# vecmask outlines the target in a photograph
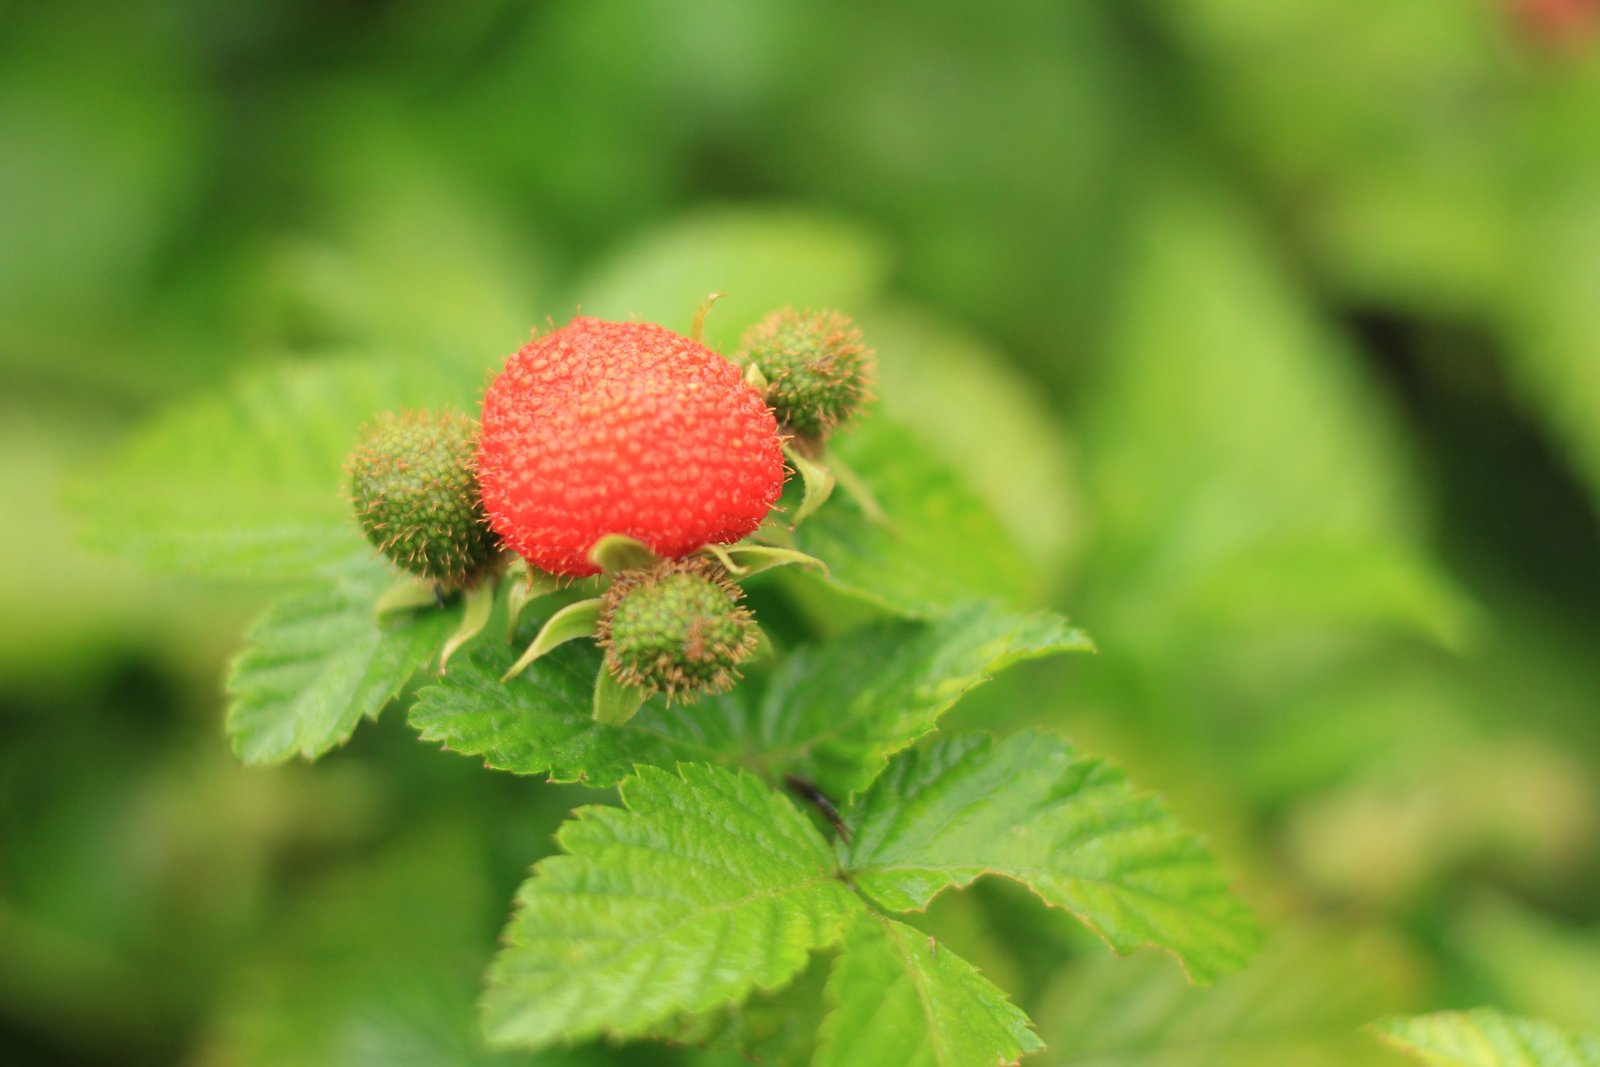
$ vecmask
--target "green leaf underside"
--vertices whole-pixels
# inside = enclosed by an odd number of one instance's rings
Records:
[[[620,787],[624,808],[582,807],[557,835],[564,854],[541,861],[518,894],[518,907],[490,973],[482,1007],[487,1035],[495,1043],[535,1048],[604,1033],[629,1036],[648,1032],[683,1012],[700,1012],[741,1001],[754,990],[776,988],[804,968],[810,951],[834,943],[861,903],[836,876],[834,856],[826,842],[793,805],[752,776],[705,765],[684,764],[674,773],[644,766]]]
[[[855,923],[847,934],[846,949],[836,963],[826,990],[832,1008],[819,1033],[815,1067],[960,1067],[1015,1063],[1022,1055],[1043,1047],[1024,1014],[966,961],[913,928],[882,916],[872,915]]]
[[[846,861],[856,887],[886,908],[897,911],[922,909],[945,887],[963,887],[986,873],[1011,878],[1027,886],[1048,904],[1073,912],[1121,954],[1147,943],[1173,953],[1198,984],[1240,967],[1255,949],[1259,936],[1250,915],[1229,892],[1218,866],[1199,840],[1181,829],[1160,800],[1135,792],[1121,773],[1096,760],[1079,756],[1062,740],[1041,732],[1025,731],[999,742],[983,735],[960,735],[898,756],[846,816],[853,838]]]
[[[1487,1007],[1465,1012],[1445,1012],[1413,1017],[1388,1019],[1374,1025],[1374,1030],[1386,1041],[1432,1067],[1600,1067],[1600,1037],[1571,1034],[1543,1021],[1513,1016]]]
[[[678,761],[749,764],[775,774],[799,773],[840,797],[864,786],[892,753],[933,728],[939,716],[966,691],[1017,660],[1090,648],[1086,637],[1052,614],[1018,615],[991,606],[971,604],[938,621],[888,620],[855,630],[826,645],[804,648],[790,656],[761,696],[746,682],[727,694],[686,705],[651,701],[623,727],[605,727],[592,719],[592,695],[601,655],[588,641],[561,645],[508,684],[498,680],[515,655],[508,646],[489,645],[452,664],[449,674],[421,692],[409,718],[425,739],[464,754],[481,756],[494,768],[607,787],[627,776],[635,763],[669,767]]]
[[[86,542],[157,569],[279,582],[323,574],[368,555],[342,487],[343,463],[360,426],[383,411],[453,402],[465,408],[480,377],[460,366],[347,358],[314,363],[285,364],[237,383],[229,392],[176,407],[142,428],[105,466],[75,487],[70,502],[83,521]]]
[[[247,632],[247,645],[232,664],[227,683],[229,698],[227,726],[236,754],[247,764],[271,764],[299,755],[312,760],[348,739],[362,717],[374,717],[437,653],[459,617],[459,610],[426,610],[380,621],[373,610],[377,599],[394,580],[386,568],[373,564],[354,567],[325,586],[289,594],[272,606]]]
[[[838,492],[793,532],[794,546],[827,562],[829,574],[815,578],[895,612],[923,616],[937,614],[956,603],[977,598],[997,598],[1013,604],[1039,599],[1026,562],[988,506],[949,469],[932,458],[909,432],[875,413],[842,429],[829,443],[830,455],[836,453],[859,475],[888,520],[887,524],[870,519],[850,493]],[[785,506],[798,507],[800,496],[787,492]]]

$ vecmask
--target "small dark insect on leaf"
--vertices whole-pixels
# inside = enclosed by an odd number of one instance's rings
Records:
[[[816,807],[834,828],[840,838],[848,844],[852,839],[851,832],[843,820],[836,806],[826,794],[815,784],[796,775],[785,775],[785,784],[790,790]]]

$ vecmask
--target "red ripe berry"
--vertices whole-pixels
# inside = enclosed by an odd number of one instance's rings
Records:
[[[642,541],[662,557],[677,559],[709,543],[731,543],[755,531],[779,497],[785,471],[775,416],[735,366],[698,343],[654,324],[578,319],[522,347],[487,390],[478,453],[478,472],[489,522],[508,547],[548,573],[581,576],[598,572],[587,553],[606,534],[623,534]]]

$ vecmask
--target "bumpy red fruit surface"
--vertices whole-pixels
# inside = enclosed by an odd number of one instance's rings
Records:
[[[479,445],[478,472],[489,522],[508,547],[545,572],[576,576],[596,573],[588,549],[607,533],[639,539],[664,558],[682,557],[708,543],[729,543],[754,532],[779,497],[784,476],[781,441],[774,415],[732,364],[696,342],[654,324],[609,322],[582,317],[520,348],[486,392]]]

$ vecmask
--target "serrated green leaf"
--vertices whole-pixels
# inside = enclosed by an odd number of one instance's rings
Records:
[[[1171,952],[1199,984],[1242,966],[1254,950],[1259,936],[1249,914],[1230,893],[1214,860],[1198,839],[1181,829],[1160,800],[1136,793],[1121,773],[1101,761],[1080,756],[1058,737],[1026,730],[998,743],[986,735],[960,735],[897,757],[846,816],[853,838],[846,857],[853,882],[862,892],[893,911],[921,909],[944,887],[964,887],[985,873],[1009,877],[1029,887],[1049,905],[1073,912],[1121,954],[1147,943]]]
[[[394,578],[387,569],[375,564],[356,567],[324,586],[290,594],[275,604],[248,630],[246,647],[234,661],[228,680],[227,728],[238,756],[248,764],[276,763],[298,755],[312,760],[347,740],[362,718],[374,716],[436,655],[458,619],[460,611],[431,609],[379,621],[373,604]]]
[[[707,1050],[737,1054],[745,1062],[770,1067],[805,1067],[812,1063],[818,1030],[824,1016],[824,989],[831,966],[830,951],[814,954],[807,968],[794,980],[776,991],[759,991],[742,1004],[702,1014],[684,1016],[651,1035],[675,1044],[698,1046]]]
[[[458,661],[439,682],[420,691],[409,720],[423,738],[462,754],[482,756],[490,767],[519,774],[547,774],[552,780],[610,787],[631,773],[636,763],[668,768],[680,761],[724,762],[739,752],[746,714],[740,689],[690,705],[652,701],[623,726],[607,726],[593,719],[595,681],[601,668],[601,655],[592,642],[577,641],[560,645],[509,682],[499,680],[517,656],[513,646],[493,644],[472,651],[465,662]]]
[[[1017,614],[990,604],[968,603],[933,621],[887,620],[854,630],[825,645],[797,649],[786,658],[757,705],[751,749],[765,766],[802,774],[840,800],[869,784],[889,756],[933,729],[939,717],[968,691],[1014,663],[1050,655],[1094,650],[1086,635],[1052,613]]]
[[[1465,1012],[1448,1012],[1385,1020],[1372,1027],[1382,1038],[1432,1067],[1600,1067],[1600,1037],[1568,1033],[1543,1021],[1505,1014],[1489,1007]]]
[[[70,498],[89,544],[159,570],[281,582],[331,573],[351,560],[371,557],[353,520],[343,484],[343,464],[361,425],[382,412],[409,406],[437,407],[448,402],[467,410],[482,377],[463,365],[347,359],[285,364],[242,380],[231,391],[175,407],[143,428],[101,468],[75,486]]]
[[[1008,1001],[1004,993],[953,952],[913,928],[875,914],[856,923],[848,933],[845,950],[836,964],[826,991],[832,1007],[819,1034],[815,1067],[957,1067],[1014,1063],[1023,1055],[1042,1047],[1025,1014]]]
[[[628,774],[635,763],[669,767],[678,761],[746,763],[776,778],[791,772],[809,777],[821,788],[842,798],[872,780],[887,756],[924,734],[967,691],[1014,662],[1092,647],[1083,633],[1051,614],[1018,615],[990,605],[968,604],[937,621],[887,620],[851,631],[826,644],[801,648],[788,657],[763,693],[747,682],[727,694],[686,705],[652,700],[622,727],[606,727],[592,719],[592,696],[601,656],[590,642],[562,644],[509,683],[498,681],[515,656],[511,647],[493,645],[476,650],[420,695],[409,716],[424,738],[463,754],[483,756],[490,766],[522,774],[546,774],[557,780],[610,786]]]
[[[557,835],[565,854],[541,861],[518,895],[518,909],[493,966],[483,1004],[487,1033],[496,1043],[534,1048],[602,1033],[630,1036],[647,1032],[682,1012],[700,1012],[742,1000],[757,988],[775,988],[803,969],[810,951],[833,943],[861,903],[838,878],[831,848],[791,803],[751,775],[687,763],[676,774],[645,766],[620,787],[624,808],[584,807]]]
[[[791,534],[794,546],[827,562],[829,573],[808,580],[822,581],[888,610],[915,616],[934,615],[961,601],[990,597],[1018,604],[1039,598],[1039,585],[1031,580],[1027,561],[985,503],[950,470],[931,457],[911,434],[881,416],[870,416],[851,426],[828,444],[831,453],[842,457],[866,485],[889,522],[874,521],[848,492],[837,492]],[[782,501],[791,513],[800,505],[800,495],[791,489]]]

